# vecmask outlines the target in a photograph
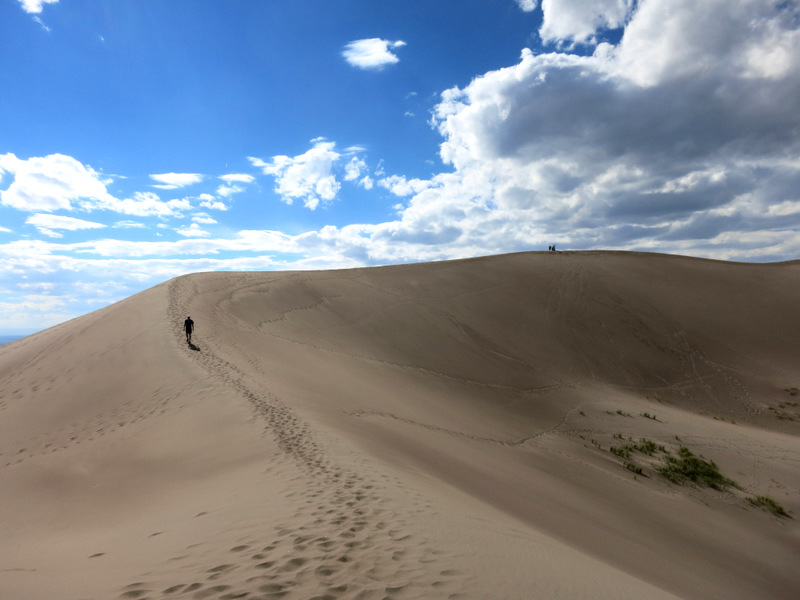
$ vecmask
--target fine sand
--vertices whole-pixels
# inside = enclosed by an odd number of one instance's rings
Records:
[[[0,348],[0,600],[314,599],[800,599],[800,263],[738,264],[662,255],[606,252],[547,252],[402,266],[322,272],[208,273],[177,278],[103,309]],[[738,485],[721,489],[671,483],[656,470],[683,445],[715,465]],[[192,346],[187,345],[180,327],[187,314],[197,323]],[[771,498],[787,517],[750,501],[761,496]],[[644,438],[661,447],[651,454],[631,448]]]

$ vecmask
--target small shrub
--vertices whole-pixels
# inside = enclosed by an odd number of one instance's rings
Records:
[[[640,443],[635,446],[634,449],[645,454],[650,455],[654,454],[659,448],[656,443],[651,440],[644,438],[640,439]]]
[[[657,469],[660,474],[670,481],[677,484],[684,484],[688,482],[699,485],[704,485],[718,490],[722,490],[732,487],[738,487],[734,481],[722,475],[714,462],[706,460],[693,454],[688,448],[681,446],[678,451],[678,458],[668,454],[664,459],[665,464]]]
[[[781,505],[771,498],[767,496],[756,496],[748,499],[751,504],[755,507],[763,509],[779,517],[788,518],[792,518]]]
[[[624,445],[622,446],[618,446],[610,448],[611,453],[621,458],[626,459],[630,457],[632,446],[628,445]]]
[[[644,473],[643,472],[642,468],[635,464],[630,462],[626,462],[625,464],[625,468],[637,475],[641,475]]]

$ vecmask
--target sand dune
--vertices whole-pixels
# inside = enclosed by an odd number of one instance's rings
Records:
[[[650,254],[583,252],[529,253],[416,265],[323,272],[198,274],[172,280],[121,302],[0,348],[0,597],[18,600],[298,598],[653,599],[795,599],[800,597],[800,336],[800,263],[738,264]],[[738,485],[722,489],[672,483],[656,471],[682,446],[712,462]],[[180,326],[187,313],[196,321],[195,346],[186,346]],[[790,514],[782,517],[750,500],[766,496]],[[658,447],[652,455],[634,448],[644,438]]]

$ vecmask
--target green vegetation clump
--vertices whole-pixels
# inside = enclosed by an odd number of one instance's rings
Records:
[[[626,459],[630,458],[632,452],[639,452],[651,456],[657,451],[667,453],[666,449],[662,445],[658,445],[654,442],[646,438],[641,438],[639,443],[633,443],[616,446],[610,448],[610,451],[617,456]],[[623,439],[621,434],[617,434],[613,436],[617,439]]]
[[[756,496],[748,499],[753,506],[766,510],[779,517],[792,518],[789,514],[781,505],[771,498],[767,496]]]
[[[658,452],[663,454],[663,464],[654,468],[657,472],[670,481],[677,484],[706,486],[721,491],[731,488],[742,489],[736,482],[722,474],[716,464],[692,453],[686,446],[680,446],[675,457],[665,447],[645,438],[641,438],[638,443],[634,443],[632,438],[628,437],[628,443],[609,447],[610,452],[621,459],[623,467],[637,475],[646,476],[643,468],[630,460],[633,453],[637,452],[651,456]],[[755,496],[747,498],[750,504],[782,518],[793,518],[779,503],[767,496]],[[620,432],[612,436],[621,441],[626,439]],[[600,447],[598,443],[591,441]]]
[[[625,468],[637,475],[643,475],[643,469],[634,463],[628,462],[625,463]]]
[[[656,469],[660,474],[670,481],[677,484],[684,484],[689,483],[706,486],[719,490],[724,490],[730,487],[739,487],[734,481],[722,475],[714,462],[706,460],[693,454],[688,448],[683,446],[679,448],[677,457],[670,455],[664,457],[664,465]]]

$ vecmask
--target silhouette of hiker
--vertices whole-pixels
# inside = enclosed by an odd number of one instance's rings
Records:
[[[194,329],[194,323],[190,316],[187,317],[184,323],[184,330],[186,334],[187,343],[191,345],[191,339],[192,333]]]

